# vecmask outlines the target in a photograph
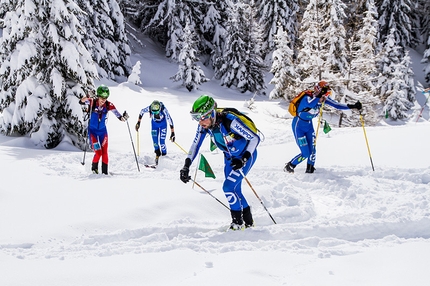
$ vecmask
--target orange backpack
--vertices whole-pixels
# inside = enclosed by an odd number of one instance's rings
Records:
[[[313,90],[306,90],[301,92],[291,100],[289,106],[288,110],[293,117],[297,116],[297,109],[301,100],[305,95],[312,96],[313,92]]]

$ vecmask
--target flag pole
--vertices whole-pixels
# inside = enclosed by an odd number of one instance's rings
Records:
[[[229,210],[231,209],[228,207],[217,198],[214,196],[208,191],[204,188],[198,183],[195,181],[191,179],[193,182],[195,184],[208,194],[221,204],[226,208]],[[185,153],[187,153],[178,143],[174,142],[178,148],[179,148]]]
[[[198,168],[199,167],[197,167],[195,171],[195,174],[192,187],[194,189],[195,182],[197,174]],[[198,162],[197,166],[200,166],[201,154],[200,155],[198,161]]]

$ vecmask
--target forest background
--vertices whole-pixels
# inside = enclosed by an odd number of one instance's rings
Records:
[[[362,112],[368,124],[374,125],[383,118],[393,120],[407,120],[416,104],[416,89],[409,53],[412,48],[423,54],[425,83],[418,83],[419,90],[430,83],[430,24],[428,18],[430,3],[424,0],[386,0],[340,1],[336,0],[284,1],[220,1],[148,0],[144,1],[116,0],[73,1],[55,0],[0,0],[1,35],[0,44],[0,131],[7,136],[30,136],[34,144],[53,149],[66,138],[79,148],[85,149],[86,124],[77,99],[95,90],[95,81],[105,78],[121,82],[129,80],[140,68],[139,63],[132,64],[129,37],[134,37],[132,31],[147,35],[163,48],[167,59],[178,64],[176,75],[164,75],[190,91],[203,89],[206,81],[218,81],[220,85],[253,96],[257,94],[273,99],[282,98],[288,101],[301,90],[310,87],[321,79],[328,81],[333,89],[335,99],[341,102],[361,101],[364,107]],[[328,109],[324,113],[338,116],[339,126],[360,126],[359,115]],[[205,75],[201,65],[211,72]]]

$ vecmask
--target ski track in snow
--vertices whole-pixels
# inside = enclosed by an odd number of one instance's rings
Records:
[[[248,177],[265,205],[278,224],[273,223],[265,210],[244,181],[243,186],[244,191],[253,208],[256,227],[242,231],[226,231],[228,226],[204,217],[200,220],[185,218],[167,223],[158,223],[146,224],[136,229],[125,229],[97,234],[83,234],[70,242],[47,239],[36,243],[24,243],[13,245],[0,245],[1,251],[17,258],[34,259],[42,258],[57,259],[120,255],[128,253],[146,253],[187,249],[199,252],[222,253],[232,251],[283,251],[314,254],[322,258],[338,255],[346,255],[359,252],[361,249],[380,244],[398,244],[403,242],[430,238],[430,213],[429,209],[430,193],[428,186],[430,182],[430,168],[418,169],[385,168],[376,172],[358,167],[320,169],[312,176],[303,173],[285,174],[282,180],[277,179],[282,170],[255,165]],[[159,167],[155,170],[144,168],[143,163],[153,163],[153,154],[146,154],[138,158],[141,170],[139,173],[134,156],[118,152],[111,153],[109,166],[111,170],[128,170],[113,172],[113,176],[94,175],[89,172],[92,153],[88,152],[85,166],[76,163],[83,159],[79,151],[59,154],[34,158],[43,167],[47,176],[63,176],[82,181],[104,179],[115,180],[120,179],[159,178],[177,180],[184,156],[174,153],[160,159]],[[222,182],[222,164],[213,164],[213,168],[218,177],[210,184],[219,187]],[[216,195],[221,201],[226,202],[218,190]]]

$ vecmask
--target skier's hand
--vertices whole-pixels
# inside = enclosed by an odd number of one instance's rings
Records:
[[[354,104],[347,104],[348,108],[353,109],[361,110],[362,109],[362,105],[360,101],[358,101]]]
[[[231,166],[233,170],[237,170],[243,167],[244,165],[244,163],[242,159],[234,158],[231,161]]]
[[[191,178],[191,176],[189,176],[189,167],[185,166],[180,170],[180,180],[185,183],[189,182]]]
[[[125,110],[122,116],[125,120],[128,120],[129,119],[129,115],[128,114]]]
[[[173,142],[175,142],[175,132],[173,131],[171,131],[170,140]]]
[[[135,130],[138,131],[140,127],[140,121],[138,121],[135,126]]]
[[[241,159],[237,158],[233,158],[231,162],[231,167],[232,165],[233,170],[237,170],[242,168],[246,163],[247,161],[251,156],[250,152],[246,151],[245,151]]]

